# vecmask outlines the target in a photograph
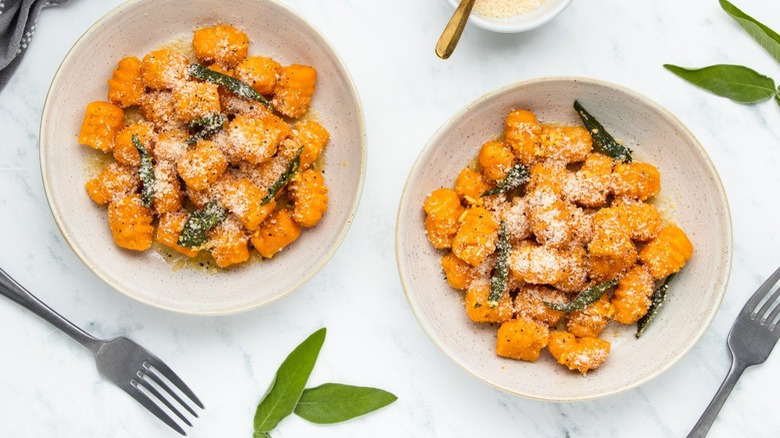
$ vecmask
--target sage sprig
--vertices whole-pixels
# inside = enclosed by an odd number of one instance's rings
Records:
[[[599,300],[604,293],[611,288],[617,285],[617,280],[613,278],[613,280],[590,287],[581,292],[573,301],[561,304],[548,302],[543,302],[546,306],[552,309],[565,312],[571,312],[581,310],[593,303]]]
[[[295,414],[311,422],[319,424],[331,424],[346,421],[357,416],[377,410],[394,402],[398,398],[391,393],[375,388],[354,386],[332,383],[328,383],[314,388],[306,389],[303,393],[295,408]]]
[[[394,402],[398,398],[389,392],[375,388],[354,386],[334,383],[327,383],[314,388],[304,389],[315,364],[326,336],[326,329],[322,328],[311,335],[290,353],[277,370],[275,377],[256,409],[254,420],[254,438],[270,438],[270,432],[285,418],[293,413],[311,422],[319,424],[329,424],[341,422],[370,413]]]
[[[771,78],[745,66],[737,65],[719,64],[697,69],[686,68],[670,64],[664,64],[665,68],[685,80],[717,95],[728,98],[736,102],[750,104],[765,101],[774,97],[777,104],[780,105],[780,88],[776,86],[775,81]],[[780,63],[780,35],[770,28],[742,11],[727,0],[719,0],[720,6],[776,60]]]

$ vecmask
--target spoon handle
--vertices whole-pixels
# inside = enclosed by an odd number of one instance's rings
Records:
[[[469,16],[476,0],[462,0],[446,26],[439,39],[436,46],[436,53],[441,59],[448,59],[455,49],[467,22]]]

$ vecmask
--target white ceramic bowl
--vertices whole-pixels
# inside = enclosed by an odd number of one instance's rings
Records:
[[[702,146],[677,118],[649,99],[619,86],[584,78],[545,78],[518,83],[481,97],[453,116],[432,138],[421,153],[409,175],[399,208],[396,241],[397,260],[401,279],[411,306],[423,327],[436,344],[458,364],[483,381],[509,392],[537,399],[568,401],[590,399],[617,393],[638,386],[668,369],[693,347],[703,334],[716,314],[727,286],[732,258],[731,220],[725,193],[717,173]],[[634,151],[635,159],[656,164],[662,175],[662,202],[672,219],[687,233],[695,248],[695,255],[672,283],[667,302],[641,339],[634,338],[635,326],[610,325],[602,336],[612,343],[611,355],[603,366],[584,377],[557,364],[546,350],[535,364],[505,359],[495,355],[496,325],[471,323],[463,308],[462,292],[450,288],[444,278],[440,265],[441,252],[433,248],[426,238],[422,205],[429,193],[441,187],[452,187],[460,170],[473,161],[482,143],[502,133],[505,116],[513,109],[522,108],[532,110],[542,122],[581,123],[571,104],[576,98],[618,138],[623,139]]]
[[[570,4],[572,0],[546,0],[540,7],[530,12],[507,18],[495,18],[478,14],[476,9],[473,9],[468,21],[480,27],[491,31],[503,33],[517,33],[527,31],[541,26],[554,18],[558,15]],[[446,0],[454,9],[460,4],[460,0]]]
[[[297,288],[323,267],[342,241],[355,213],[362,187],[366,161],[365,128],[359,99],[345,66],[333,48],[311,25],[287,7],[270,0],[132,0],[121,5],[102,18],[81,37],[63,61],[53,81],[44,106],[40,134],[41,165],[46,194],[56,222],[66,240],[81,260],[101,278],[116,289],[142,302],[174,311],[198,314],[220,314],[240,311],[268,303]],[[332,134],[325,156],[325,172],[329,189],[329,209],[318,226],[305,231],[298,240],[272,259],[213,274],[191,269],[174,270],[154,251],[139,253],[123,250],[113,243],[104,208],[94,205],[83,188],[87,178],[87,159],[95,152],[78,144],[77,137],[86,104],[92,100],[106,100],[107,81],[120,58],[130,55],[140,56],[178,36],[191,40],[193,29],[217,23],[229,23],[244,29],[251,39],[250,53],[271,56],[283,64],[298,63],[314,66],[318,72],[317,89],[311,107],[320,121]]]

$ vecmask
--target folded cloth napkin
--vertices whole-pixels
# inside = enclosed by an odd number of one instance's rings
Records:
[[[0,0],[0,91],[4,88],[18,66],[34,33],[39,14],[43,8],[64,3],[68,0]]]

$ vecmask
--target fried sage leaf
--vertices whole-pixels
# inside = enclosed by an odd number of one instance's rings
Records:
[[[287,166],[283,173],[279,177],[268,189],[268,193],[266,197],[261,200],[261,205],[266,205],[274,199],[278,193],[292,178],[299,170],[300,166],[300,157],[304,147],[300,147],[293,158]]]
[[[482,197],[500,194],[520,187],[530,180],[530,173],[527,167],[521,164],[514,165],[504,178],[499,182],[495,188],[488,190],[481,194]]]
[[[728,98],[739,103],[755,103],[767,100],[775,95],[775,85],[774,80],[745,66],[737,65],[721,64],[695,69],[691,69],[669,64],[664,64],[665,68],[683,79],[710,92],[719,96]]]
[[[567,303],[561,304],[547,302],[543,303],[551,309],[567,312],[571,312],[583,309],[589,305],[595,302],[609,289],[617,285],[617,280],[614,279],[607,282],[590,287],[582,292],[572,301]]]
[[[226,211],[217,201],[213,201],[204,208],[191,213],[177,241],[178,245],[185,247],[194,248],[200,247],[207,242],[206,232],[226,219],[227,215]]]
[[[223,116],[219,113],[213,113],[206,116],[192,120],[188,125],[188,129],[191,135],[185,142],[189,145],[195,144],[198,140],[210,138],[218,133],[223,128],[225,120]]]
[[[355,386],[333,383],[327,383],[317,387],[305,389],[294,410],[295,414],[311,422],[319,424],[331,424],[346,421],[373,412],[394,402],[398,398],[393,394],[377,388]]]
[[[491,279],[491,288],[487,302],[488,306],[492,308],[498,305],[498,302],[507,287],[509,272],[509,260],[510,246],[506,224],[503,220],[500,225],[497,247],[498,256],[494,273]]]
[[[726,0],[720,0],[720,4],[723,9],[768,52],[780,63],[780,35],[770,28],[748,15]]]
[[[317,360],[321,348],[326,336],[326,329],[322,328],[311,335],[290,353],[277,370],[275,377],[273,381],[257,407],[254,418],[254,428],[255,436],[265,436],[278,425],[280,421],[294,412]]]
[[[189,72],[191,76],[214,84],[224,86],[230,91],[238,96],[260,102],[270,107],[270,102],[263,96],[256,91],[249,85],[239,80],[197,64],[191,64],[189,67]]]
[[[599,121],[586,111],[579,101],[575,100],[574,107],[582,120],[583,124],[590,133],[593,139],[594,145],[594,149],[599,152],[611,157],[616,160],[623,162],[630,162],[632,159],[631,154],[631,150],[625,146],[618,143]]]
[[[155,176],[153,165],[152,158],[149,152],[135,133],[131,137],[133,146],[138,150],[140,157],[140,165],[138,173],[142,183],[141,197],[143,205],[146,207],[150,207],[154,196]]]
[[[674,274],[668,276],[660,286],[654,290],[651,299],[651,303],[647,313],[637,321],[637,331],[635,336],[638,338],[642,335],[649,324],[658,312],[665,300],[669,287],[669,282],[674,276]]]

